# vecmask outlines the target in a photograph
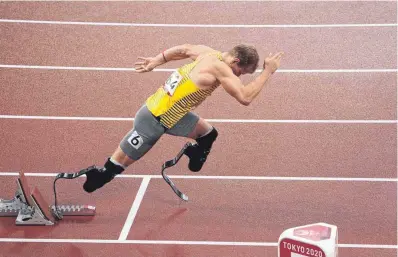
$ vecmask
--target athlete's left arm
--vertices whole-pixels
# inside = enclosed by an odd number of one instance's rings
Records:
[[[166,50],[154,57],[145,58],[143,57],[139,57],[140,61],[135,63],[137,73],[138,72],[147,72],[152,70],[156,67],[166,63],[170,61],[185,59],[189,58],[195,60],[200,55],[204,53],[214,51],[213,49],[209,47],[204,45],[199,45],[184,44],[172,47]]]

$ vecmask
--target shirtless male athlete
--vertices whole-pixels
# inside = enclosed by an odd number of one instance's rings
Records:
[[[154,57],[145,58],[139,57],[139,61],[135,63],[135,70],[139,73],[151,71],[155,68],[169,61],[190,58],[192,62],[181,67],[171,74],[167,81],[153,94],[146,101],[136,114],[133,128],[125,136],[112,156],[108,158],[103,168],[92,166],[87,169],[87,179],[83,186],[84,190],[90,193],[100,188],[110,181],[117,175],[121,173],[130,165],[145,155],[156,143],[163,134],[185,137],[193,139],[197,142],[187,148],[184,153],[189,159],[189,169],[195,172],[199,171],[202,167],[218,134],[217,130],[210,124],[191,111],[207,98],[220,85],[233,97],[240,103],[245,106],[249,105],[260,92],[271,75],[279,68],[282,52],[271,54],[264,60],[263,69],[260,75],[244,86],[238,76],[250,73],[254,73],[258,67],[259,57],[257,51],[253,46],[242,44],[236,46],[227,52],[220,52],[203,45],[195,45],[185,44],[170,48]]]

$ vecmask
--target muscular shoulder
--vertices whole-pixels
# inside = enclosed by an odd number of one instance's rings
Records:
[[[196,79],[198,84],[208,85],[212,86],[215,83],[220,84],[220,80],[222,77],[226,77],[230,76],[229,72],[231,72],[230,68],[228,65],[221,61],[214,55],[206,56],[201,60],[194,72],[195,75],[191,76]]]
[[[213,52],[217,51],[215,50],[210,47],[203,45],[197,45],[185,44],[186,49],[186,53],[191,59],[195,60],[199,57],[203,55],[205,55],[212,52]]]
[[[217,69],[218,63],[222,62],[215,56],[209,55],[208,56],[204,56],[191,72],[190,74],[191,78],[199,88],[207,88],[215,85],[216,83],[219,84],[216,74],[215,70]]]
[[[217,60],[217,61],[212,62],[212,66],[211,73],[217,78],[221,76],[225,76],[230,74],[232,72],[230,67],[225,63],[221,61]]]

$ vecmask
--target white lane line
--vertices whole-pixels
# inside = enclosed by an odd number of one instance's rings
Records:
[[[69,66],[53,66],[31,65],[22,65],[4,64],[0,64],[0,68],[23,69],[37,69],[60,70],[70,70],[103,71],[135,71],[135,68],[110,67],[87,67],[75,66],[77,67]],[[398,72],[398,69],[384,69],[379,69],[280,69],[275,72],[279,73],[391,73]],[[159,68],[152,71],[155,72],[172,72],[177,69],[171,68]],[[257,73],[262,72],[262,69],[255,70]]]
[[[0,238],[0,242],[28,243],[82,243],[105,244],[147,244],[170,245],[205,245],[209,246],[213,245],[222,246],[255,246],[270,247],[274,247],[278,246],[278,242],[240,242],[218,241],[186,241],[152,240],[115,240],[93,239],[48,239],[26,238]],[[338,247],[345,248],[362,248],[385,249],[398,249],[398,245],[369,244],[338,244]]]
[[[126,240],[133,223],[136,216],[138,212],[138,210],[142,201],[147,188],[149,184],[151,178],[149,177],[144,177],[142,181],[139,189],[136,196],[124,225],[118,240]]]
[[[398,182],[398,178],[365,178],[343,177],[288,177],[256,176],[211,176],[177,175],[169,175],[170,178],[177,179],[197,179],[220,180],[268,180],[291,181],[341,181],[364,182]],[[160,179],[163,177],[160,175],[139,175],[121,174],[115,178],[137,178]],[[59,173],[24,173],[25,176],[40,177],[54,177]],[[0,176],[17,176],[20,174],[17,172],[0,172]],[[84,177],[85,175],[81,176]]]
[[[130,118],[112,117],[82,117],[62,116],[34,116],[14,115],[0,115],[0,119],[21,119],[48,120],[74,120],[95,121],[134,121],[134,118]]]
[[[273,120],[251,119],[206,119],[207,121],[215,123],[307,123],[344,124],[394,124],[398,123],[398,120]],[[94,121],[134,121],[134,118],[112,117],[84,117],[62,116],[36,116],[14,115],[0,115],[0,119],[15,119],[52,120],[71,120]]]
[[[117,26],[140,27],[162,27],[193,28],[335,28],[358,27],[397,27],[398,25],[397,23],[354,24],[174,24],[152,23],[131,23],[109,22],[95,22],[73,21],[62,21],[40,20],[29,20],[7,19],[0,19],[0,23],[21,23],[40,24],[63,25],[78,25],[101,26]]]

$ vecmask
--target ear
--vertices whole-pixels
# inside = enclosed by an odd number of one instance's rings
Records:
[[[232,63],[234,63],[239,64],[240,60],[239,58],[234,58]]]

